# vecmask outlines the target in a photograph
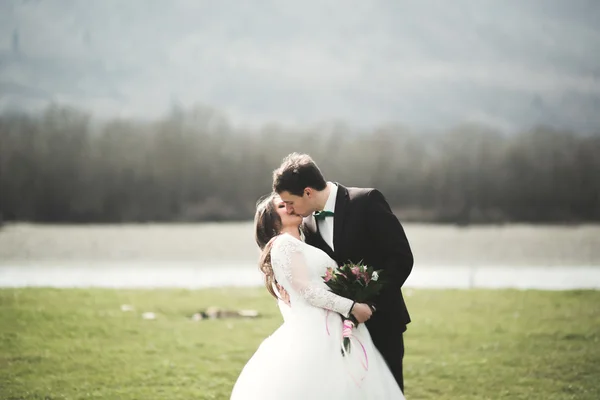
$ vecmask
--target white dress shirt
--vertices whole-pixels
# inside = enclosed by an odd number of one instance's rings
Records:
[[[334,250],[333,242],[334,226],[334,217],[326,217],[324,220],[316,221],[318,225],[319,231],[322,237],[329,246]],[[327,182],[327,184],[330,189],[330,193],[325,205],[323,211],[330,211],[335,213],[335,207],[337,195],[337,190],[338,188],[336,184],[331,182]]]

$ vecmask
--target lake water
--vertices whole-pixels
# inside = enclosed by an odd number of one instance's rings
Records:
[[[0,231],[0,287],[48,286],[53,287],[116,287],[123,288],[176,287],[195,288],[225,286],[255,286],[261,284],[261,276],[256,267],[258,251],[254,243],[251,223],[204,224],[93,225],[61,226],[20,224],[4,226]],[[600,225],[566,226],[544,226],[522,225],[460,227],[446,225],[405,224],[405,229],[415,256],[415,267],[405,287],[454,288],[505,288],[570,289],[581,288],[600,289]]]

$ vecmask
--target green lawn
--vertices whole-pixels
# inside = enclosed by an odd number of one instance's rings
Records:
[[[280,324],[279,310],[263,289],[167,290],[103,290],[3,289],[0,294],[0,399],[227,399],[239,371],[261,341]],[[505,290],[500,291],[408,290],[406,299],[414,321],[406,334],[405,380],[408,399],[600,399],[600,291],[549,292]],[[194,311],[211,306],[258,309],[264,316],[257,320],[221,320],[192,322],[189,317]],[[157,320],[143,320],[140,314],[146,311],[156,312]],[[135,306],[134,312],[121,312],[122,303]]]

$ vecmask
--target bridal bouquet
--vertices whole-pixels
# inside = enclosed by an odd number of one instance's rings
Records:
[[[325,275],[323,277],[325,284],[329,287],[330,291],[340,296],[351,299],[357,303],[364,303],[372,305],[372,300],[381,290],[383,283],[379,276],[380,271],[376,271],[372,268],[361,263],[355,263],[349,262],[342,265],[338,268],[328,268]],[[352,314],[348,317],[342,317],[343,322],[343,326],[342,337],[343,335],[342,354],[344,355],[350,352],[352,331],[358,322]]]

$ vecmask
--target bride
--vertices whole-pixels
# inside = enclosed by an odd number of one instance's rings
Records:
[[[327,267],[337,267],[336,263],[324,252],[303,242],[300,234],[301,216],[287,214],[284,202],[276,195],[271,195],[258,204],[255,219],[256,241],[263,250],[259,264],[266,278],[266,289],[277,299],[274,287],[276,281],[288,292],[291,305],[285,316],[285,322],[269,337],[265,339],[243,369],[234,386],[231,396],[231,400],[296,399],[300,400],[311,399],[343,400],[362,399],[405,399],[380,353],[374,346],[368,331],[363,323],[354,328],[350,353],[344,356],[341,351],[342,337],[342,321],[339,314],[347,317],[351,312],[361,323],[371,316],[371,307],[336,295],[329,291],[322,278]]]

